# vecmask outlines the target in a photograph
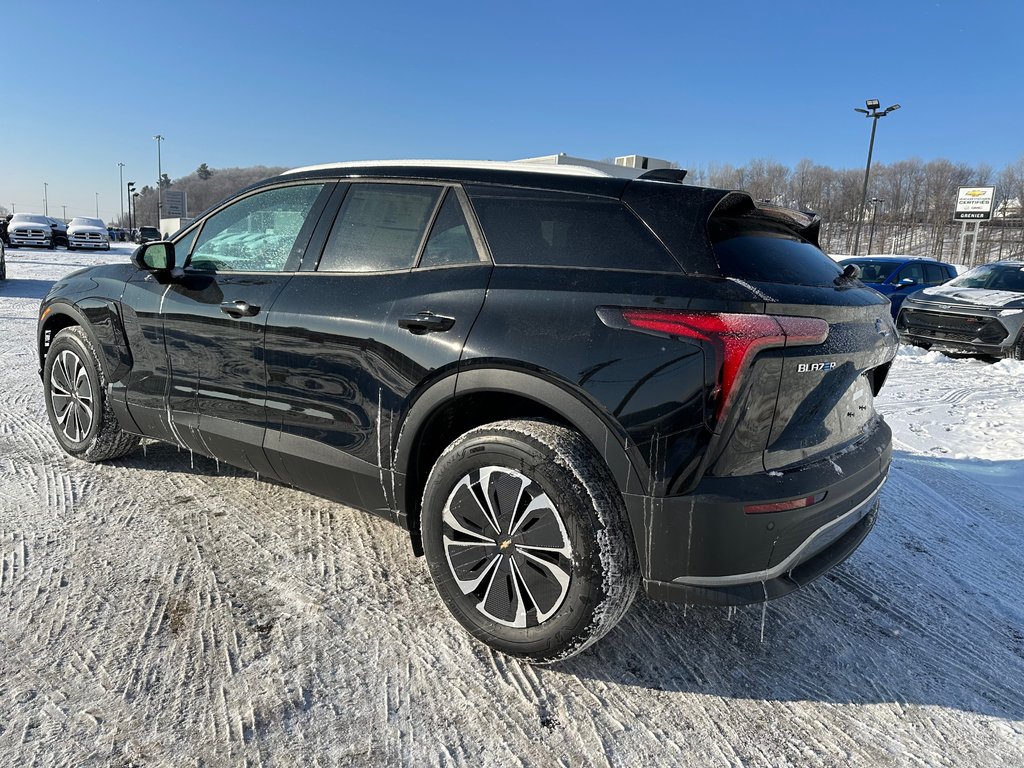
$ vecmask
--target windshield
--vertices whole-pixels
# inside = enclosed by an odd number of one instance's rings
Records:
[[[42,215],[24,214],[15,214],[11,221],[12,224],[22,222],[38,224],[49,226],[50,222],[48,218]]]
[[[978,288],[1016,292],[1024,292],[1024,267],[1017,265],[983,265],[971,270],[947,283],[948,287],[959,288]]]
[[[105,228],[105,225],[101,219],[84,217],[74,217],[68,226],[93,226],[103,228]]]

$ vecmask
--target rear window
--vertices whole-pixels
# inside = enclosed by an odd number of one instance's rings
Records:
[[[710,223],[709,228],[715,253],[723,275],[754,281],[812,285],[830,284],[842,273],[841,268],[818,248],[780,225],[761,220],[741,221],[722,219]]]
[[[678,264],[644,224],[622,203],[613,199],[569,193],[471,186],[468,191],[496,264],[550,266],[680,272]]]

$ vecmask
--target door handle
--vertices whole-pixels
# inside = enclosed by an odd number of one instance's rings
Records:
[[[235,318],[244,317],[250,317],[259,313],[261,307],[257,305],[252,305],[243,300],[238,300],[231,302],[224,302],[220,304],[221,311]]]
[[[424,311],[416,314],[403,317],[398,320],[399,327],[410,331],[413,335],[422,335],[432,332],[445,332],[454,326],[455,322],[454,318],[438,315],[428,311]]]

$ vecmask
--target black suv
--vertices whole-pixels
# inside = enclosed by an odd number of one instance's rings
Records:
[[[144,243],[152,241],[157,241],[161,239],[161,234],[158,228],[149,226],[143,226],[138,229],[138,243]]]
[[[891,432],[872,407],[897,347],[887,300],[844,273],[817,246],[818,220],[795,211],[755,206],[748,194],[683,185],[679,173],[632,179],[507,164],[380,164],[304,168],[261,182],[208,212],[169,242],[147,243],[125,264],[88,268],[58,281],[40,306],[38,352],[49,420],[63,450],[91,462],[123,456],[143,437],[160,439],[388,518],[409,531],[414,553],[424,554],[441,599],[473,636],[506,653],[541,663],[567,658],[605,634],[627,610],[640,583],[654,599],[732,605],[779,597],[811,581],[852,553],[872,527],[891,456]]]
[[[56,249],[59,245],[67,248],[69,245],[69,241],[66,222],[52,217],[47,217],[49,218],[52,234],[51,240],[52,248]]]

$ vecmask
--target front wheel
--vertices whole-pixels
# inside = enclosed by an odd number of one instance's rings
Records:
[[[1010,358],[1018,360],[1024,360],[1024,327],[1020,332],[1017,340],[1010,353]]]
[[[107,400],[105,376],[92,343],[82,328],[74,326],[61,330],[54,338],[46,355],[43,379],[45,401],[50,424],[61,447],[70,455],[89,461],[96,462],[124,456],[138,444],[139,438],[121,430]]]
[[[623,502],[603,460],[579,433],[561,426],[540,421],[510,420],[485,425],[460,436],[441,454],[427,481],[421,513],[421,531],[428,568],[439,594],[452,614],[472,635],[498,651],[535,663],[550,663],[569,658],[603,637],[627,612],[639,585],[639,568]]]

